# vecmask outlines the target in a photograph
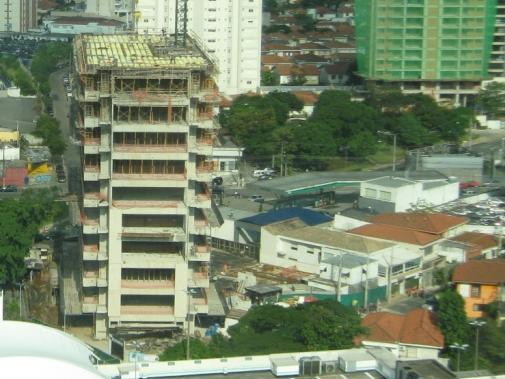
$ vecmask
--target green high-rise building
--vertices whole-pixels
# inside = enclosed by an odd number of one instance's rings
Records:
[[[479,81],[488,77],[488,73],[495,23],[497,0],[355,0],[356,32],[358,52],[358,71],[366,80],[377,81],[414,82],[421,81],[431,82],[430,89],[441,89],[439,82],[452,81]]]

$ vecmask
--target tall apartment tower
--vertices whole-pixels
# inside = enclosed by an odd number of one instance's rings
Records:
[[[0,0],[0,32],[19,32],[23,33],[26,32],[30,29],[37,27],[37,0]]]
[[[424,93],[432,96],[441,101],[445,101],[458,105],[465,105],[468,99],[476,94],[480,85],[480,81],[488,77],[489,64],[493,39],[496,9],[496,0],[357,0],[355,4],[356,10],[356,28],[358,48],[358,72],[370,83],[395,83],[406,93]]]
[[[80,35],[74,41],[75,79],[78,83],[76,91],[79,107],[79,124],[82,135],[83,196],[82,209],[83,274],[82,279],[82,313],[94,316],[96,337],[104,337],[108,331],[151,330],[182,327],[189,319],[188,314],[206,315],[208,311],[208,301],[210,248],[206,241],[210,226],[219,222],[211,199],[210,184],[215,167],[211,157],[216,125],[212,111],[218,100],[217,89],[213,78],[215,65],[192,38],[184,48],[175,47],[173,39],[163,36],[114,35],[100,36]]]
[[[491,58],[489,68],[489,77],[505,77],[505,0],[497,0],[497,5],[495,25],[492,49],[491,54]]]
[[[215,57],[219,67],[218,84],[220,91],[229,95],[256,91],[260,85],[262,0],[187,0],[187,23],[188,31],[194,34],[204,45],[208,53]],[[170,34],[174,33],[176,21],[176,0],[159,1],[153,0],[138,0],[135,4],[135,28],[139,34],[159,34],[163,32]]]

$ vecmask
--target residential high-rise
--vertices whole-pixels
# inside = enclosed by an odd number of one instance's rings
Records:
[[[367,80],[374,83],[388,82],[398,84],[401,89],[409,93],[423,93],[431,95],[440,101],[447,101],[457,105],[467,103],[468,97],[477,94],[481,80],[487,78],[492,45],[496,10],[496,0],[356,0],[356,26],[359,73]]]
[[[27,32],[29,29],[37,27],[37,0],[0,0],[0,32]]]
[[[218,84],[220,91],[227,94],[238,94],[256,90],[260,85],[261,39],[262,0],[187,0],[187,27],[204,45],[208,53],[215,56],[219,67]],[[176,21],[176,0],[161,1],[151,0],[138,0],[135,4],[135,28],[139,34],[149,33],[160,34],[164,32],[168,34],[174,33]]]
[[[493,42],[492,46],[491,57],[489,68],[489,75],[492,77],[505,77],[505,0],[497,0],[497,5],[495,25]]]
[[[211,199],[210,184],[215,167],[211,157],[216,125],[212,112],[219,98],[213,76],[214,64],[194,40],[189,39],[186,48],[176,47],[172,38],[158,35],[120,35],[98,36],[80,35],[74,41],[75,79],[77,83],[76,95],[79,105],[79,124],[82,134],[83,197],[82,210],[83,273],[82,278],[82,313],[94,315],[96,337],[102,337],[110,330],[151,330],[182,327],[187,320],[187,313],[205,315],[208,311],[207,295],[209,284],[210,247],[207,243],[209,228],[219,222]]]

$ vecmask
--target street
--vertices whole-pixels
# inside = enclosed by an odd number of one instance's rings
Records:
[[[65,171],[67,175],[67,180],[64,186],[64,193],[73,194],[80,196],[81,188],[81,163],[80,146],[70,143],[70,137],[75,137],[73,130],[71,131],[70,118],[66,116],[70,114],[70,103],[67,99],[66,92],[63,85],[63,77],[68,70],[64,69],[56,72],[50,76],[51,94],[53,101],[53,105],[54,117],[60,122],[61,130],[67,144],[67,148],[63,156],[63,162],[65,167]],[[71,224],[76,225],[80,223],[79,205],[75,202],[69,202],[69,215]]]

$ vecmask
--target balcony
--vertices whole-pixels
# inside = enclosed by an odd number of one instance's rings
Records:
[[[136,90],[138,91],[126,92],[115,92],[113,96],[114,105],[125,106],[145,106],[147,105],[155,107],[166,107],[169,103],[175,107],[184,107],[189,105],[189,98],[186,92],[182,91],[165,91],[161,90],[157,91],[153,90],[148,91],[142,90]]]
[[[84,245],[83,248],[83,260],[88,261],[104,261],[108,260],[107,253],[99,250],[99,246],[97,245]]]
[[[122,227],[122,237],[133,238],[146,238],[150,239],[154,238],[171,241],[178,242],[185,242],[185,233],[183,227]]]
[[[209,156],[212,155],[213,149],[213,141],[212,137],[207,137],[209,138],[199,138],[193,139],[190,145],[190,151],[196,153],[200,155],[205,155]]]
[[[206,245],[193,245],[190,250],[189,255],[189,260],[194,261],[200,261],[209,262],[210,260],[210,254],[211,250],[210,246]]]
[[[147,123],[137,122],[130,122],[122,120],[116,120],[114,123],[114,132],[135,132],[139,131],[146,132],[157,132],[180,133],[184,133],[188,132],[188,123],[184,121],[175,121],[168,123],[165,121]]]
[[[84,181],[97,181],[99,177],[100,170],[100,166],[98,165],[84,165],[84,171],[83,169],[84,175]]]
[[[197,164],[195,172],[196,176],[192,179],[203,182],[209,182],[212,180],[212,176],[215,171],[217,171],[217,166],[216,162],[205,162]]]
[[[169,315],[174,315],[174,308],[171,306],[159,306],[137,305],[122,305],[120,309],[121,309],[121,315],[158,315],[162,316]]]
[[[134,253],[121,253],[122,264],[122,268],[143,268],[147,269],[154,268],[170,268],[175,269],[176,263],[182,263],[183,259],[181,255],[177,252],[158,253],[146,252],[138,252]]]
[[[161,174],[133,173],[129,174],[121,173],[112,173],[112,179],[116,180],[139,181],[147,181],[145,180],[154,181],[160,181],[160,185],[164,185],[162,181],[168,181],[171,185],[175,184],[172,182],[179,182],[180,185],[186,185],[186,176],[185,172],[181,172],[182,173]]]
[[[85,313],[107,313],[107,309],[105,304],[99,304],[99,300],[98,296],[90,296],[86,297],[86,296],[82,298],[82,312]]]
[[[83,138],[84,153],[87,154],[98,154],[99,152],[100,139],[98,138]]]
[[[208,288],[209,286],[209,276],[207,271],[195,271],[191,269],[189,270],[188,271],[188,275],[189,279],[188,282],[188,286],[191,288]]]
[[[125,295],[134,295],[143,294],[147,295],[151,294],[160,295],[174,295],[175,284],[174,280],[129,280],[121,279],[121,293]]]
[[[191,305],[194,310],[195,313],[203,314],[207,314],[208,312],[208,302],[206,298],[192,298],[191,301]]]
[[[83,206],[86,207],[98,207],[100,200],[100,193],[96,192],[88,192],[84,194],[83,201]]]
[[[83,101],[96,102],[99,100],[99,91],[97,90],[84,88],[84,93],[82,97],[85,100]]]
[[[84,270],[83,273],[83,287],[107,287],[107,280],[103,278],[100,278],[99,275],[98,271],[90,271]]]
[[[170,213],[184,214],[186,209],[184,202],[176,200],[132,200],[123,199],[119,200],[113,200],[112,205],[117,208],[124,209],[143,208],[156,209],[160,211],[159,214],[165,214],[167,210],[172,210],[175,212],[167,212]]]
[[[99,225],[99,219],[88,218],[84,218],[82,222],[83,228],[83,233],[86,234],[96,234],[98,233]]]
[[[187,152],[187,144],[166,144],[168,145],[158,144],[153,145],[151,144],[143,144],[139,145],[127,144],[114,144],[113,146],[114,152],[143,153],[141,152],[166,153],[182,153]]]
[[[217,121],[213,116],[212,114],[201,114],[196,117],[192,123],[193,124],[197,126],[198,128],[207,129],[219,129],[220,127],[219,123]]]
[[[205,219],[195,219],[193,225],[190,224],[190,230],[192,234],[201,235],[210,235],[210,227],[208,221]]]
[[[211,201],[212,197],[210,193],[203,193],[190,197],[189,203],[188,201],[190,207],[203,208],[211,208]]]

